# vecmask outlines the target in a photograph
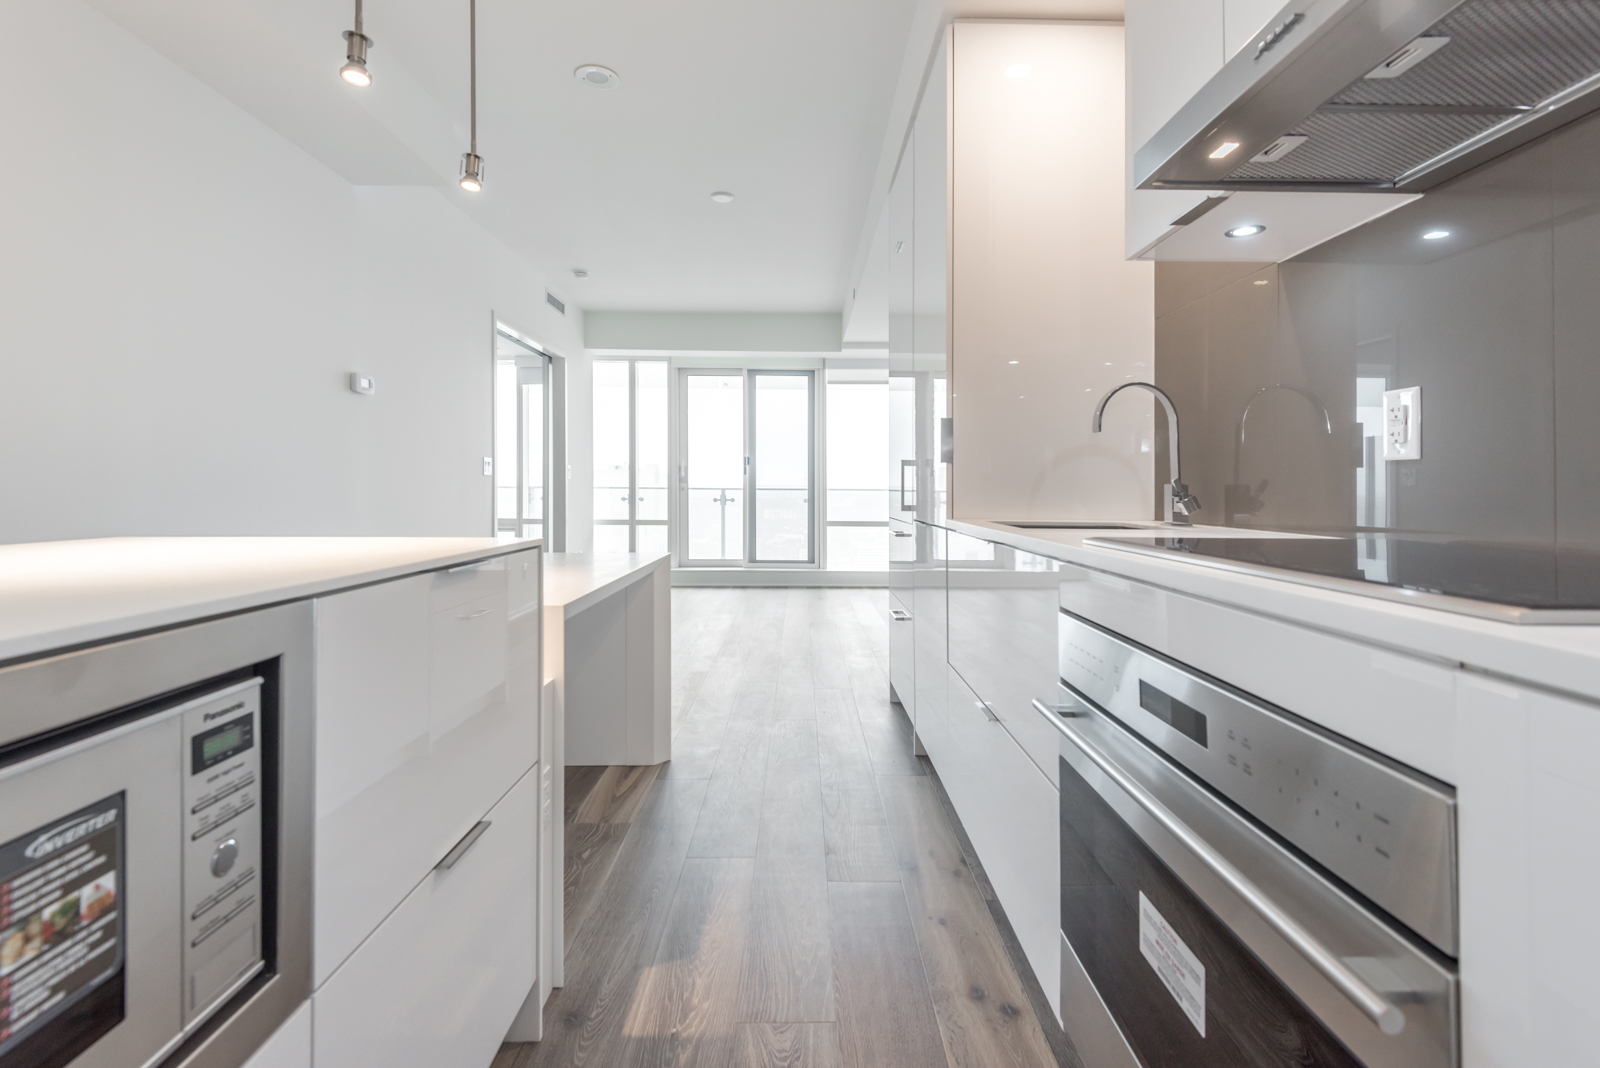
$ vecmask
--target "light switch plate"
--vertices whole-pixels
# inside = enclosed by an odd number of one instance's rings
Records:
[[[364,395],[371,395],[375,393],[375,379],[370,375],[357,372],[351,372],[348,377],[349,389],[353,392]]]
[[[1383,396],[1384,426],[1383,457],[1385,461],[1418,460],[1422,458],[1422,423],[1420,386],[1384,391]]]
[[[491,476],[493,473],[493,458],[486,456],[482,458],[482,472],[484,476]]]

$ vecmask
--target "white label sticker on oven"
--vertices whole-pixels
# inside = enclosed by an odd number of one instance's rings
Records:
[[[1141,891],[1139,895],[1139,943],[1142,954],[1201,1035],[1205,1037],[1205,968]]]

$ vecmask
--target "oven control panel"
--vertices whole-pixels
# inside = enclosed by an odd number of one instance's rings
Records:
[[[183,869],[183,1006],[185,1027],[198,1021],[262,968],[262,925],[261,678],[215,693],[184,712]]]
[[[1458,954],[1454,792],[1448,787],[1266,703],[1253,698],[1063,611],[1059,618],[1058,644],[1061,681],[1349,884],[1447,954]]]

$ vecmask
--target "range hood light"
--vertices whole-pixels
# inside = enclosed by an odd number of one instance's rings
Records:
[[[1447,230],[1433,230],[1422,234],[1423,240],[1439,240],[1449,237],[1451,232]]]
[[[1244,224],[1225,231],[1225,236],[1231,238],[1242,238],[1255,236],[1265,231],[1266,227],[1260,224]]]
[[[1229,141],[1225,141],[1209,154],[1209,158],[1214,159],[1221,159],[1226,157],[1239,147],[1239,142]]]

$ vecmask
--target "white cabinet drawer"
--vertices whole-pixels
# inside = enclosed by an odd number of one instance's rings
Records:
[[[508,634],[507,592],[503,588],[486,596],[431,613],[430,627],[431,674],[430,697],[430,731],[434,739],[443,736],[488,705],[504,698]]]
[[[474,563],[431,573],[430,605],[433,611],[448,609],[507,589],[510,555],[491,558]]]
[[[314,1002],[314,1061],[324,1068],[377,1064],[389,1068],[487,1068],[535,979],[535,922],[536,774],[527,775],[485,816],[491,826],[449,871],[432,871],[317,993]]]
[[[1050,1005],[1059,1005],[1059,934],[1060,928],[1059,793],[998,720],[990,720],[977,696],[953,672],[949,679],[948,714],[951,756],[959,764],[948,774],[936,758],[935,766]]]

